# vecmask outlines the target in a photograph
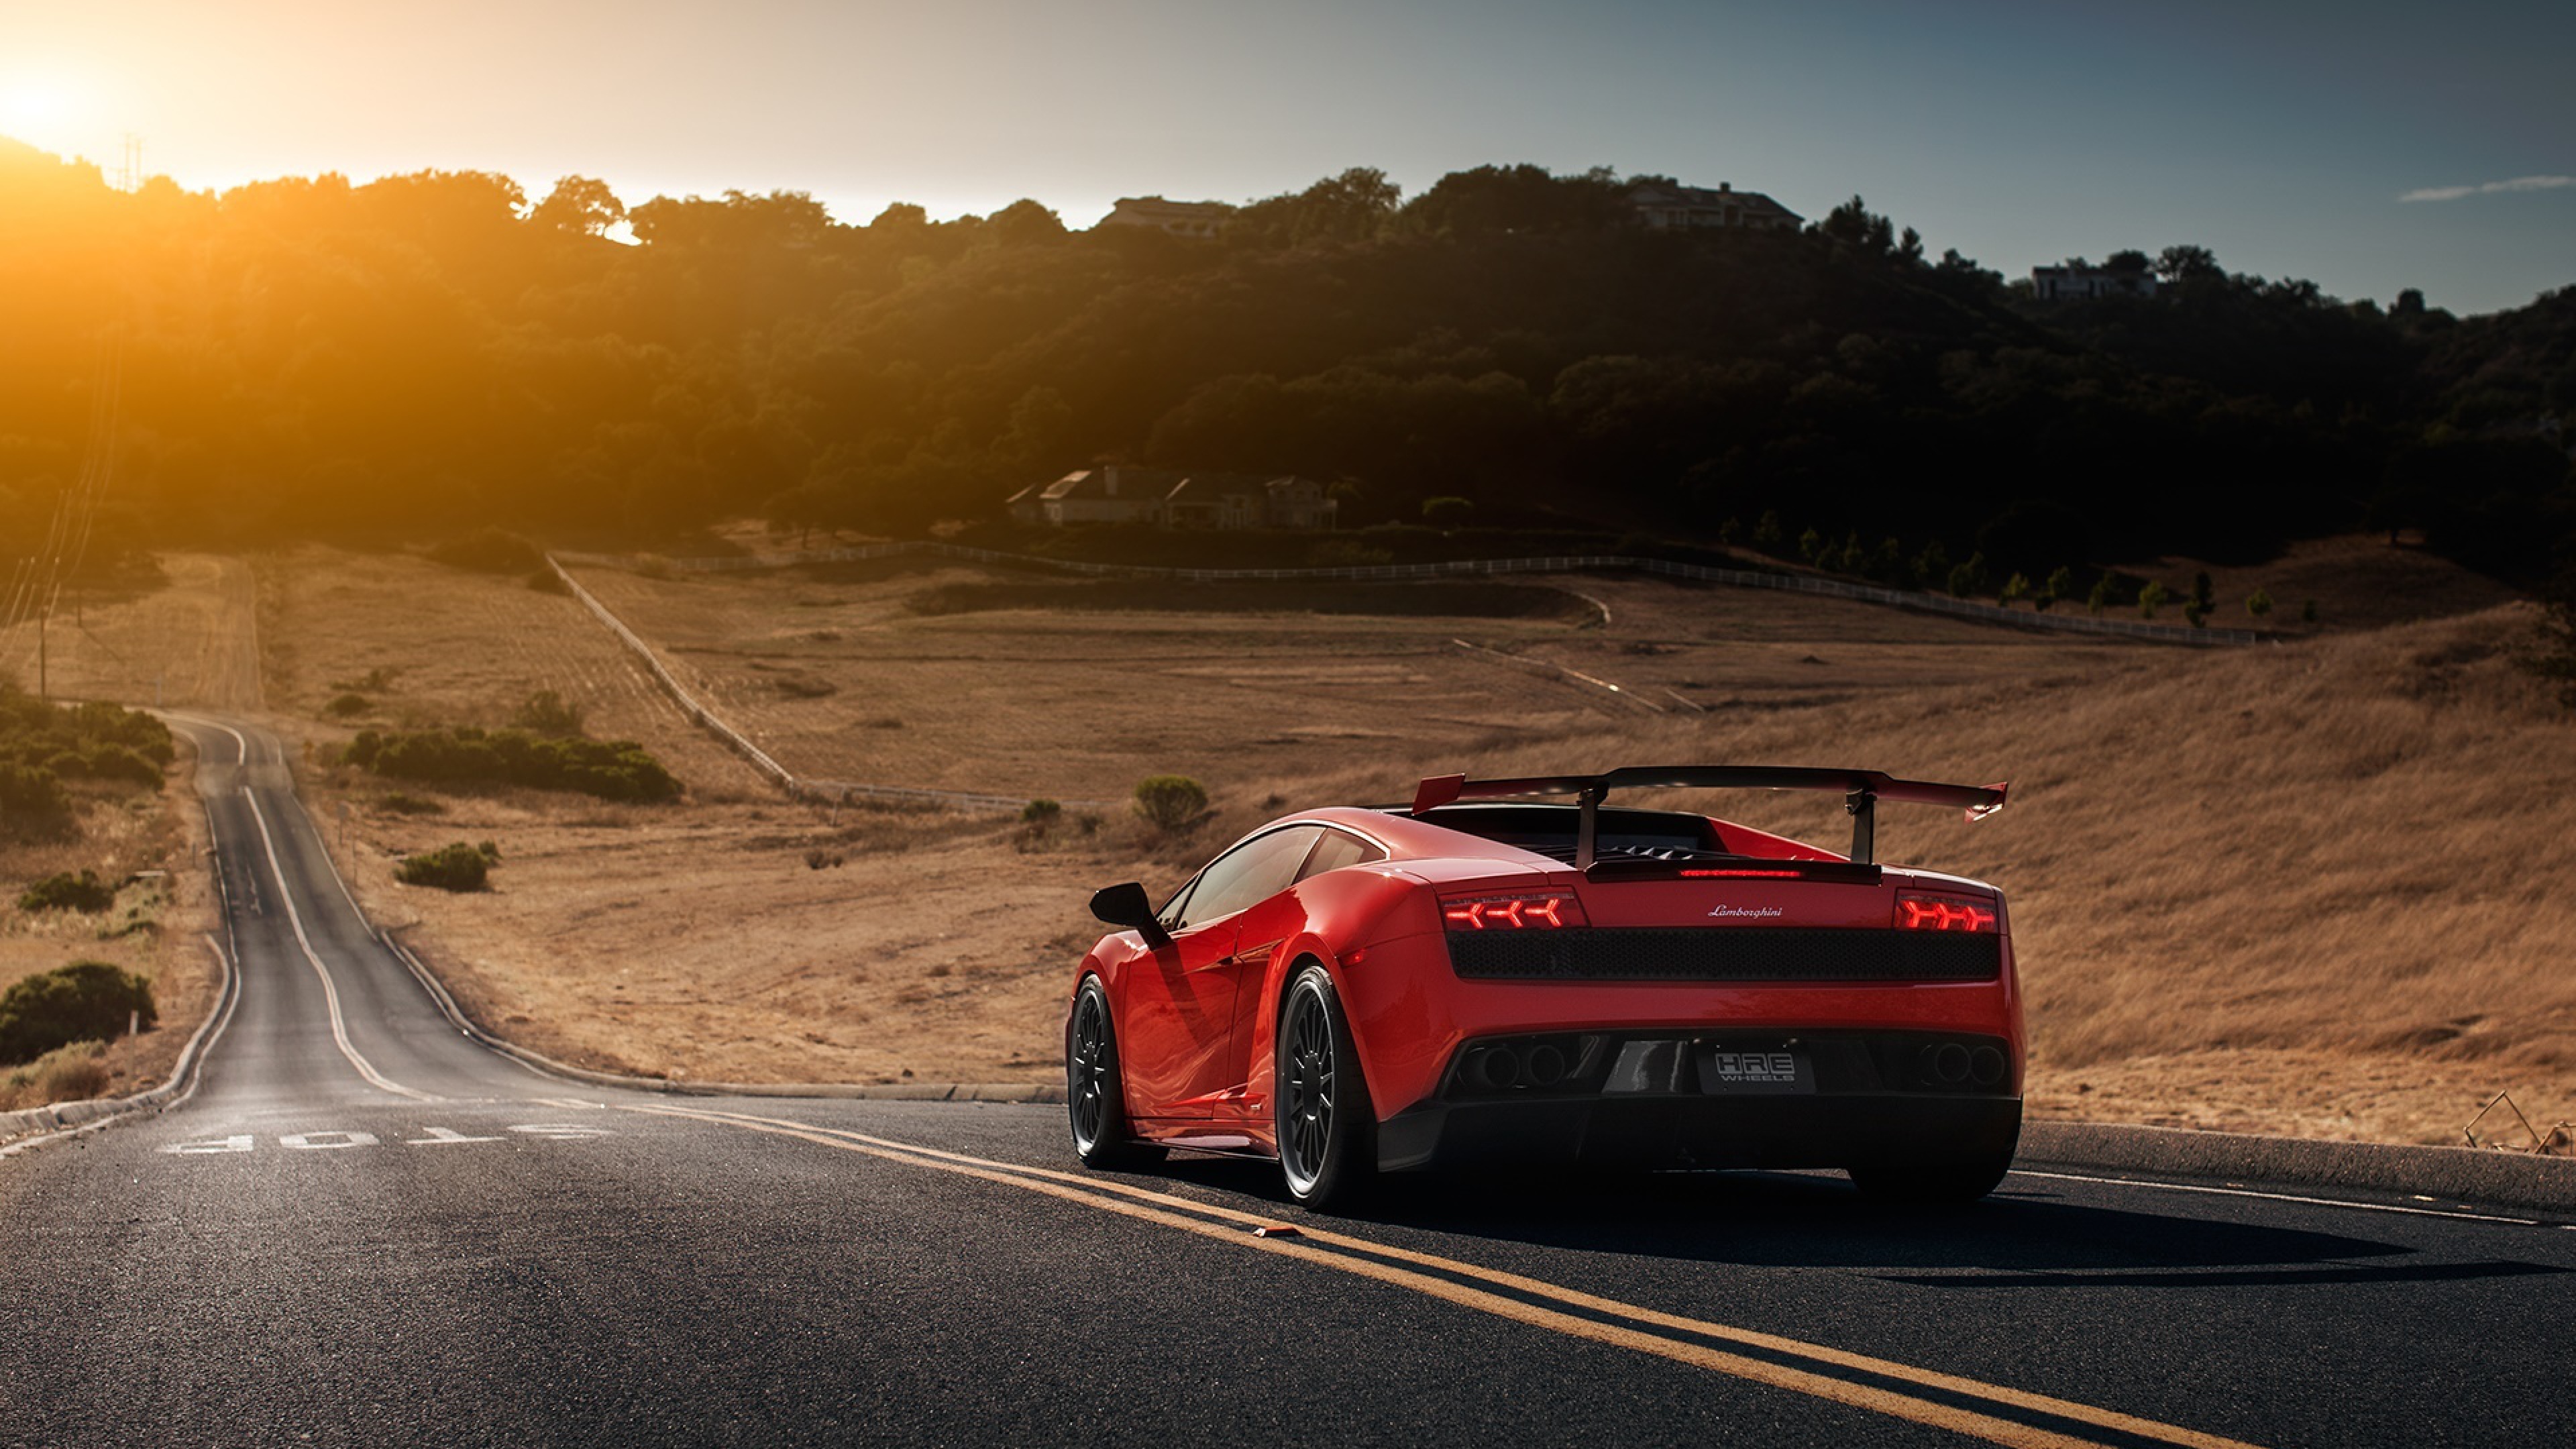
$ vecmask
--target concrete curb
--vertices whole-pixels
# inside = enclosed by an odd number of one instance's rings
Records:
[[[2082,1167],[2225,1183],[2251,1183],[2406,1196],[2555,1211],[2576,1211],[2576,1159],[2477,1149],[2324,1141],[2145,1126],[2025,1121],[2016,1165]]]
[[[183,1099],[195,1089],[197,1073],[214,1034],[230,1015],[239,995],[239,975],[226,953],[209,934],[205,941],[217,960],[221,973],[218,997],[186,1045],[170,1078],[159,1086],[127,1097],[77,1100],[0,1114],[0,1157],[57,1137],[86,1131],[135,1113],[161,1109]]]

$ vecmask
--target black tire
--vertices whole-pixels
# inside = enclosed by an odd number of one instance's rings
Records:
[[[1922,1206],[1965,1205],[1985,1197],[1999,1185],[2011,1166],[2010,1154],[2001,1157],[1943,1163],[1855,1164],[1845,1170],[1862,1193],[1873,1200]]]
[[[1068,1119],[1076,1155],[1088,1167],[1111,1169],[1141,1167],[1161,1161],[1167,1155],[1164,1148],[1134,1141],[1126,1108],[1111,1011],[1104,987],[1096,976],[1087,976],[1081,984],[1067,1029],[1066,1068]]]
[[[1283,1177],[1290,1198],[1311,1210],[1345,1209],[1363,1197],[1376,1178],[1376,1121],[1351,1032],[1327,971],[1311,963],[1295,974],[1283,996],[1275,1054],[1274,1109]]]

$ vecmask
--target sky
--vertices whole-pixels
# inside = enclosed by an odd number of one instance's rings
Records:
[[[2070,257],[2189,242],[2211,248],[2228,270],[2312,279],[2332,295],[2388,301],[2407,286],[2462,315],[2516,306],[2576,277],[2576,3],[2034,0],[1588,0],[919,0],[513,0],[0,0],[0,133],[118,170],[126,135],[139,138],[143,168],[196,190],[333,170],[356,180],[428,168],[506,172],[537,196],[567,173],[603,178],[630,204],[656,196],[803,190],[855,223],[900,199],[949,217],[1032,197],[1086,227],[1126,195],[1242,201],[1293,190],[1352,166],[1381,167],[1411,195],[1458,168],[1526,161],[1567,172],[1600,165],[1764,192],[1811,220],[1851,196],[2008,276]]]

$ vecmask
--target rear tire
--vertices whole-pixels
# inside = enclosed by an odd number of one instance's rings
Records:
[[[1162,1160],[1167,1150],[1134,1140],[1126,1109],[1112,1014],[1104,987],[1097,976],[1088,976],[1080,986],[1067,1032],[1066,1079],[1069,1124],[1076,1155],[1085,1166],[1107,1169],[1144,1167]]]
[[[1845,1171],[1865,1196],[1883,1202],[1929,1206],[1970,1204],[1986,1196],[1998,1186],[2011,1167],[2011,1155],[2004,1157],[1944,1163],[1854,1164]]]
[[[1363,1197],[1376,1178],[1376,1121],[1353,1038],[1327,971],[1311,963],[1293,977],[1283,998],[1276,1045],[1275,1120],[1283,1178],[1290,1197],[1304,1208],[1321,1211],[1344,1210]]]

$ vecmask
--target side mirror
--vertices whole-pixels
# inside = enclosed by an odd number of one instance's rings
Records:
[[[1150,899],[1141,883],[1130,882],[1106,887],[1094,893],[1091,902],[1092,913],[1103,922],[1139,931],[1150,944],[1162,944],[1170,939],[1156,919]]]

